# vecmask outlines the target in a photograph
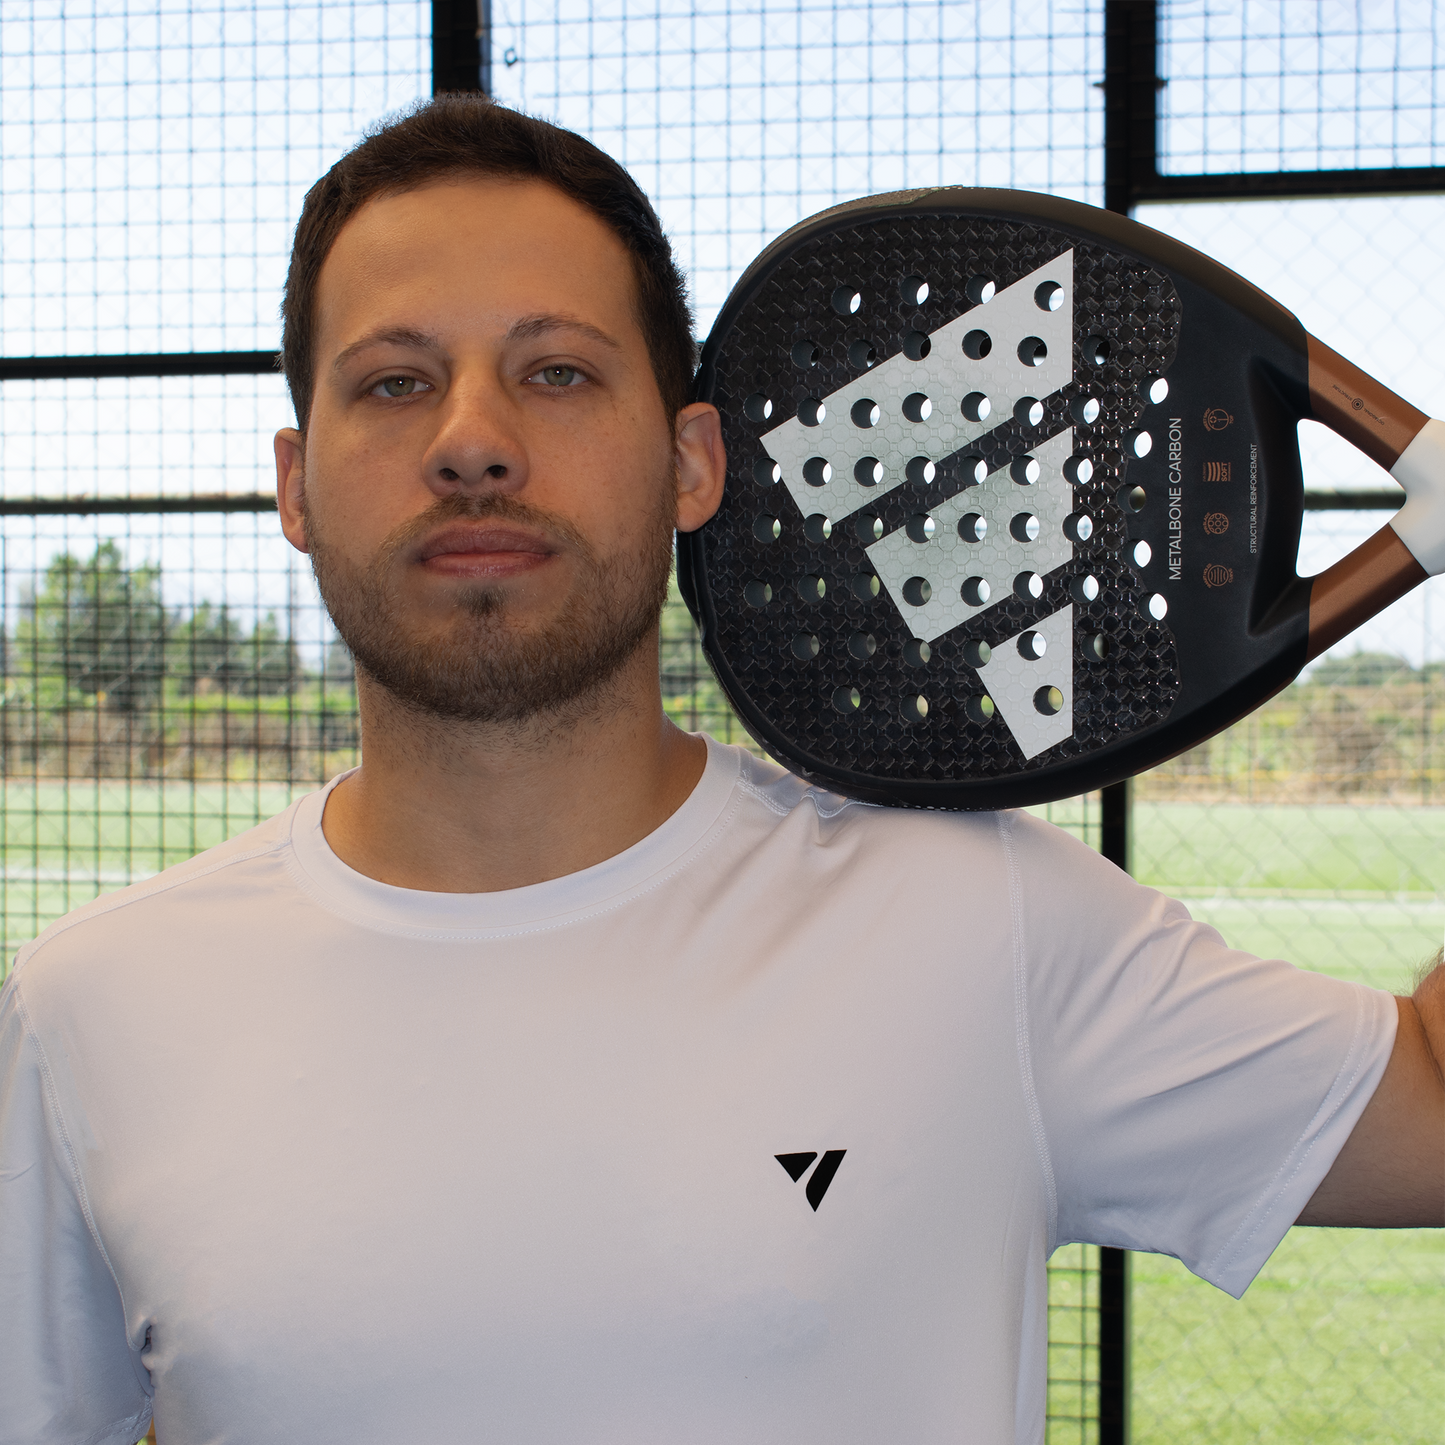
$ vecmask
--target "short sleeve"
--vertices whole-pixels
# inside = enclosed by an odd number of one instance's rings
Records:
[[[1398,1013],[1391,995],[1230,949],[1215,930],[1192,919],[1184,905],[1140,885],[1084,845],[1026,815],[1012,815],[1004,827],[1013,873],[1023,1034],[1056,1201],[1055,1244],[1080,1241],[1174,1255],[1196,1274],[1240,1296],[1313,1195],[1380,1081],[1393,1045]]]
[[[120,1292],[86,1215],[63,1127],[50,1102],[44,1057],[28,1026],[16,976],[0,995],[0,1401],[0,1445],[131,1445],[143,1434],[152,1409],[139,1372],[143,1369],[129,1347]]]

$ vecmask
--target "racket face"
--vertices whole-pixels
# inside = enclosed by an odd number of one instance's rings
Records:
[[[1302,497],[1294,425],[1306,407],[1306,345],[1297,321],[1225,270],[1142,226],[1075,204],[1021,193],[956,189],[876,198],[815,217],[775,243],[738,283],[703,352],[698,396],[719,406],[730,466],[718,516],[679,542],[679,577],[721,685],[752,734],[795,772],[857,797],[912,806],[1005,807],[1084,792],[1146,767],[1213,733],[1289,681],[1305,659],[1304,595],[1294,571]]]

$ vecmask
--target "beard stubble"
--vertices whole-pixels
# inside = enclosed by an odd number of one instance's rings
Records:
[[[408,709],[446,721],[485,724],[511,724],[577,711],[606,692],[610,682],[653,632],[665,602],[672,561],[672,490],[660,486],[659,504],[631,551],[604,562],[575,527],[507,495],[457,493],[442,499],[386,537],[369,567],[356,567],[330,546],[303,505],[303,516],[314,575],[325,606],[358,667]],[[528,526],[563,544],[576,564],[577,584],[560,613],[535,629],[521,626],[511,614],[503,589],[480,584],[460,588],[453,618],[433,635],[421,635],[394,583],[403,555],[439,525],[456,520],[496,519]]]

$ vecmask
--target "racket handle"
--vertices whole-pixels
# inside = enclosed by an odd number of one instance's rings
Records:
[[[1362,544],[1310,582],[1306,663],[1316,657],[1374,615],[1427,579],[1428,573],[1389,523]]]

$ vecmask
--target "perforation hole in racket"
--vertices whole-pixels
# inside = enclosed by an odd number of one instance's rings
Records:
[[[992,278],[984,274],[974,274],[967,282],[965,286],[965,293],[970,301],[976,304],[985,304],[992,300],[996,292],[996,287]]]
[[[773,411],[773,403],[769,398],[761,393],[754,393],[747,398],[744,404],[744,411],[748,419],[756,423],[765,422],[771,418]]]
[[[960,517],[956,528],[961,541],[972,544],[984,541],[988,530],[987,520],[981,513],[969,512]]]
[[[869,398],[863,398],[853,403],[850,412],[850,417],[854,425],[861,429],[870,429],[877,426],[881,416],[881,411],[876,402]]]
[[[904,400],[902,407],[903,414],[910,421],[916,423],[924,422],[931,416],[933,408],[931,399],[924,393],[910,393]]]
[[[911,331],[904,339],[902,348],[904,353],[910,360],[919,361],[927,358],[931,350],[931,341],[927,334],[917,331]]]
[[[985,724],[991,721],[995,713],[995,707],[991,698],[987,694],[970,696],[965,703],[965,712],[970,720],[979,724]]]
[[[1032,513],[1017,513],[1011,519],[1009,525],[1010,533],[1016,541],[1027,544],[1036,541],[1042,528],[1037,515]]]
[[[802,339],[795,342],[791,350],[791,356],[794,364],[801,368],[807,368],[817,364],[821,357],[821,349],[810,340]]]
[[[923,514],[915,514],[909,518],[906,527],[907,534],[912,541],[921,544],[931,541],[936,531],[936,524],[934,519],[931,515]]]
[[[877,649],[877,641],[873,634],[868,633],[856,632],[848,640],[848,650],[851,656],[860,661],[866,661],[872,658]]]
[[[965,355],[973,360],[981,360],[989,355],[992,349],[992,340],[989,334],[981,329],[974,329],[965,334],[962,344],[962,349]]]
[[[1110,639],[1103,633],[1092,635],[1088,645],[1088,650],[1096,660],[1103,661],[1108,659],[1113,653],[1113,645]]]
[[[1047,346],[1041,338],[1034,336],[1027,336],[1018,344],[1017,353],[1020,363],[1031,368],[1041,366],[1047,358]]]
[[[1148,566],[1152,559],[1152,550],[1149,543],[1144,540],[1138,540],[1129,550],[1129,557],[1134,566],[1142,569]]]
[[[744,599],[751,608],[762,608],[771,602],[773,594],[771,586],[762,581],[754,580],[745,584],[744,591]]]
[[[1149,455],[1152,450],[1152,436],[1148,431],[1139,430],[1132,433],[1128,439],[1130,448],[1136,457],[1143,458]]]
[[[804,531],[809,541],[816,545],[824,543],[832,536],[832,524],[830,519],[821,514],[813,514],[804,519]]]
[[[783,529],[781,519],[770,514],[759,514],[756,518],[753,525],[753,535],[760,543],[769,544],[777,541],[781,538]]]
[[[970,639],[963,645],[962,652],[963,657],[967,664],[975,669],[987,666],[992,656],[992,650],[988,643],[980,639]]]
[[[1038,689],[1034,694],[1033,703],[1035,710],[1043,716],[1055,716],[1062,708],[1064,699],[1061,690],[1055,686],[1045,686]]]
[[[979,456],[969,455],[961,458],[957,464],[958,474],[967,486],[980,484],[986,479],[989,469],[987,463]]]
[[[1046,281],[1037,287],[1034,294],[1035,303],[1040,310],[1051,312],[1057,311],[1063,306],[1065,299],[1064,289],[1058,282]]]
[[[1094,470],[1092,461],[1088,456],[1074,455],[1065,460],[1062,467],[1063,474],[1071,485],[1086,485],[1092,478]]]
[[[1071,579],[1069,586],[1070,595],[1076,602],[1086,605],[1095,601],[1100,596],[1100,586],[1096,577],[1090,573]]]
[[[928,643],[920,639],[911,638],[905,643],[903,653],[905,661],[911,666],[917,667],[926,666],[932,655],[931,649]]]
[[[865,370],[872,367],[878,361],[878,351],[872,342],[865,339],[859,339],[850,343],[848,351],[849,364],[856,369]]]
[[[1029,630],[1020,634],[1017,643],[1017,649],[1021,657],[1029,661],[1037,661],[1043,658],[1047,650],[1047,641],[1038,631]]]
[[[1009,467],[1010,476],[1015,483],[1022,486],[1030,486],[1037,483],[1041,475],[1041,466],[1031,454],[1014,458]]]
[[[753,463],[752,474],[755,481],[759,486],[772,486],[781,480],[781,467],[769,457],[761,457]]]
[[[839,316],[854,316],[860,309],[862,301],[861,293],[854,287],[846,285],[840,285],[834,291],[831,298],[831,307]]]
[[[876,600],[881,589],[881,585],[877,576],[871,573],[858,573],[852,579],[850,585],[851,591],[860,601],[869,602]]]
[[[1042,596],[1044,588],[1043,578],[1035,572],[1026,570],[1017,574],[1014,580],[1013,589],[1015,596],[1024,601],[1035,601]]]
[[[1121,509],[1132,514],[1143,510],[1147,502],[1147,494],[1143,486],[1126,484],[1117,491],[1117,499]]]
[[[857,688],[845,685],[836,688],[832,695],[832,705],[837,711],[846,715],[855,713],[861,705],[861,695]]]
[[[1088,513],[1076,512],[1067,517],[1063,524],[1063,530],[1066,537],[1075,543],[1086,542],[1093,536],[1094,526],[1093,519]]]
[[[916,485],[931,483],[934,479],[936,474],[936,466],[928,457],[919,455],[910,459],[905,468],[905,474],[908,480]]]
[[[902,707],[901,712],[903,719],[906,723],[918,723],[923,721],[928,717],[929,706],[926,698],[920,694],[906,699]]]
[[[1148,401],[1152,404],[1159,404],[1166,400],[1169,394],[1169,386],[1167,380],[1162,377],[1156,377],[1148,383],[1146,393]]]
[[[1150,617],[1157,621],[1162,621],[1168,611],[1168,600],[1161,594],[1155,593],[1150,595],[1145,604],[1145,609]]]
[[[792,644],[792,652],[800,661],[811,661],[817,657],[820,651],[820,642],[817,636],[812,634],[801,633],[794,637]]]
[[[1071,417],[1077,425],[1086,426],[1094,424],[1097,420],[1101,411],[1100,401],[1093,397],[1077,397],[1069,404],[1069,412]]]
[[[1084,340],[1081,347],[1085,361],[1096,367],[1102,367],[1108,362],[1111,352],[1111,344],[1106,338],[1096,335],[1091,335]]]
[[[806,603],[815,603],[820,602],[826,597],[826,582],[822,577],[814,575],[806,575],[798,580],[797,591],[802,601]]]
[[[906,304],[912,306],[922,305],[928,298],[930,291],[928,282],[920,276],[910,275],[901,279],[899,283],[899,290]]]
[[[854,479],[862,486],[871,487],[881,483],[886,473],[883,465],[876,457],[866,456],[856,462],[853,471]]]
[[[972,607],[980,607],[987,603],[991,594],[991,589],[987,580],[980,576],[973,576],[964,580],[959,591],[963,601]]]
[[[805,482],[812,487],[821,488],[827,485],[832,479],[833,471],[831,464],[821,457],[813,456],[806,460],[803,466],[803,474]]]
[[[915,607],[921,607],[927,604],[932,594],[932,587],[928,580],[920,576],[912,576],[905,581],[902,590],[905,601]]]
[[[815,397],[807,397],[799,405],[797,413],[798,419],[804,426],[815,427],[820,426],[826,417],[826,406],[822,399]]]
[[[961,413],[967,420],[977,423],[985,421],[991,413],[992,405],[988,396],[982,392],[977,391],[966,394],[961,403]]]
[[[861,515],[854,519],[854,531],[859,541],[865,546],[871,545],[883,537],[885,529],[881,519],[871,515]]]
[[[1044,404],[1037,398],[1029,396],[1021,396],[1015,403],[1013,410],[1014,419],[1022,426],[1037,427],[1042,422],[1044,414]]]

